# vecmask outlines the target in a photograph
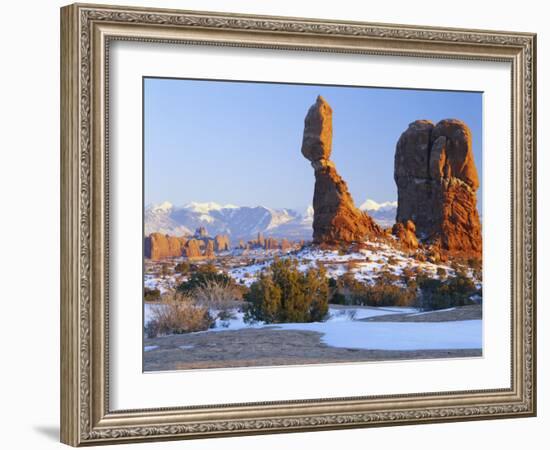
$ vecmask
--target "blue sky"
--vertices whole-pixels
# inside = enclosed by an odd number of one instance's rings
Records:
[[[322,95],[333,108],[333,151],[331,159],[346,182],[357,206],[369,198],[379,202],[398,199],[393,174],[393,165],[396,142],[409,123],[418,119],[428,119],[436,122],[445,118],[457,118],[467,123],[472,131],[474,156],[480,179],[482,174],[482,93],[310,85],[145,78],[144,83],[144,148],[145,204],[167,201],[179,206],[192,201],[226,203],[242,206],[263,206],[304,210],[312,201],[314,182],[313,168],[300,152],[305,114],[318,95]]]

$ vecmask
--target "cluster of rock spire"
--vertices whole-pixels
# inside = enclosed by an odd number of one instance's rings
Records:
[[[177,236],[171,236],[160,233],[152,233],[145,238],[144,249],[145,257],[154,260],[159,260],[167,258],[185,256],[191,259],[210,259],[215,257],[215,253],[230,250],[230,244],[229,235],[217,235],[213,238],[208,236],[208,231],[203,227],[199,227],[192,237]]]

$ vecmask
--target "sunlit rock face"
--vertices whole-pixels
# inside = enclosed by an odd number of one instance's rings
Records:
[[[315,177],[315,184],[313,202],[314,215],[313,220],[313,239],[315,243],[339,244],[360,241],[370,237],[380,235],[382,231],[369,215],[356,208],[346,183],[338,173],[334,164],[330,159],[332,148],[332,108],[320,95],[306,114],[301,152],[305,158],[309,160],[314,169]]]
[[[476,192],[479,187],[479,181],[473,155],[471,132],[466,124],[457,119],[445,119],[434,125],[431,121],[421,120],[411,123],[407,130],[403,132],[397,144],[394,165],[394,177],[398,190],[398,204],[396,222],[405,224],[408,220],[414,223],[418,237],[445,252],[471,257],[480,258],[482,251],[481,225],[477,208],[477,197]]]

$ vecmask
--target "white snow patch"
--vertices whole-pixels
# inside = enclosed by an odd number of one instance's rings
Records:
[[[160,347],[156,345],[152,345],[150,346],[144,346],[144,351],[147,352],[154,350]]]
[[[190,202],[183,207],[190,210],[196,212],[206,214],[212,210],[231,209],[239,208],[232,204],[223,205],[213,202]]]
[[[482,320],[469,320],[467,321],[445,322],[360,322],[350,321],[345,323],[331,322],[322,322],[298,324],[281,324],[276,326],[282,330],[294,330],[315,331],[323,334],[322,342],[333,347],[381,350],[425,350],[448,349],[471,349],[482,348]]]

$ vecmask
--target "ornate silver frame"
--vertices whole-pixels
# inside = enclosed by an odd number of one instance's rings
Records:
[[[536,34],[425,27],[248,15],[75,4],[61,9],[61,394],[61,441],[74,446],[152,440],[208,437],[466,420],[532,416],[536,414],[536,281],[535,102],[536,72]],[[106,294],[108,283],[107,259],[108,153],[107,67],[110,42],[115,39],[315,51],[505,61],[512,65],[512,269],[512,384],[509,389],[276,402],[151,410],[110,411],[108,394],[108,305]]]

